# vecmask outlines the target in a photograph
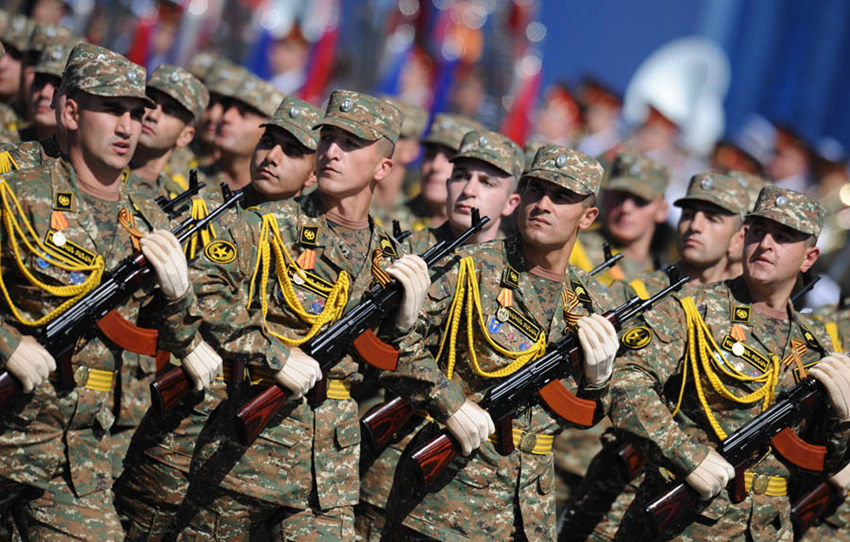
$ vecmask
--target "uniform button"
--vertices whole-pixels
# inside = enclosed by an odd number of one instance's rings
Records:
[[[74,380],[77,386],[83,387],[87,383],[89,372],[89,368],[85,366],[80,366],[75,369],[74,374]]]
[[[519,447],[522,452],[527,453],[532,453],[536,445],[537,440],[537,436],[532,433],[525,433],[521,438]]]
[[[754,494],[760,495],[764,494],[768,487],[770,476],[761,474],[756,474],[753,479],[752,486],[752,490]]]

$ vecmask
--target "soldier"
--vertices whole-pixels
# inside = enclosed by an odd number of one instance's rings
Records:
[[[663,199],[669,180],[669,167],[644,157],[625,153],[617,156],[611,168],[609,179],[603,191],[603,230],[583,233],[578,239],[590,262],[596,265],[604,260],[602,248],[606,240],[625,256],[619,263],[598,277],[602,283],[607,285],[616,280],[631,281],[644,273],[659,268],[663,250],[663,241],[657,233],[667,217],[668,203]]]
[[[763,187],[770,183],[761,177],[736,171],[728,171],[727,174],[731,177],[735,178],[744,187],[747,192],[749,204],[748,212],[752,212],[760,192]],[[740,248],[741,250],[730,251],[727,255],[727,261],[728,265],[727,274],[730,277],[736,277],[743,273],[743,265],[742,261],[743,257],[742,246],[735,245],[735,248]]]
[[[195,124],[208,104],[209,94],[202,82],[186,70],[175,66],[161,65],[153,71],[147,84],[147,94],[157,104],[156,108],[146,112],[139,144],[130,165],[137,186],[149,192],[152,199],[162,195],[171,199],[188,188],[188,171],[174,171],[169,163],[175,149],[187,146],[195,136]]]
[[[0,143],[13,142],[19,141],[17,131],[24,125],[25,119],[21,93],[22,69],[24,52],[29,42],[33,27],[32,21],[23,15],[17,15],[11,18],[8,25],[0,38],[5,48],[6,53],[0,60]]]
[[[728,539],[791,540],[790,505],[786,488],[799,471],[771,449],[742,475],[747,498],[735,504],[721,491],[736,474],[735,469],[716,451],[714,446],[769,406],[772,401],[808,374],[825,384],[830,406],[820,425],[827,447],[826,470],[834,473],[846,449],[850,391],[850,359],[841,354],[828,354],[828,340],[818,324],[795,311],[788,300],[798,274],[812,267],[820,251],[814,246],[822,225],[824,210],[815,202],[799,193],[770,186],[761,190],[754,212],[747,215],[743,276],[704,287],[690,287],[663,305],[666,309],[646,312],[644,322],[622,333],[625,350],[615,369],[610,416],[615,428],[638,442],[650,462],[644,469],[645,478],[623,520],[617,537],[629,540],[648,532],[642,510],[649,500],[659,495],[666,483],[665,475],[684,480],[705,502],[699,517],[679,534],[684,539],[705,539],[721,533]]]
[[[420,155],[420,141],[427,127],[428,113],[422,108],[414,104],[390,97],[382,97],[387,101],[398,108],[403,113],[402,129],[393,156],[393,169],[387,179],[377,185],[373,203],[372,213],[380,227],[390,230],[393,220],[398,220],[403,231],[412,231],[413,219],[404,203],[403,187],[408,167]]]
[[[447,204],[448,220],[440,227],[413,233],[406,241],[412,254],[420,254],[438,241],[453,239],[471,226],[471,208],[478,208],[481,215],[489,217],[491,221],[467,241],[468,246],[496,239],[502,218],[513,213],[519,202],[516,172],[516,155],[503,149],[515,150],[516,145],[503,135],[489,131],[470,131],[465,135],[458,152],[452,159],[453,171],[447,186],[448,200]],[[386,504],[394,468],[401,452],[408,444],[414,432],[410,432],[407,436],[386,449],[367,472],[362,476],[360,499],[356,521],[358,534],[371,539],[377,539],[383,528]]]
[[[447,218],[446,199],[447,201],[446,184],[452,170],[451,159],[457,151],[465,134],[473,130],[484,130],[483,126],[472,120],[457,114],[442,113],[435,116],[427,135],[422,141],[424,151],[420,167],[420,193],[405,204],[414,218],[410,231],[417,231],[427,228],[435,228],[443,224]]]
[[[344,90],[333,91],[324,117],[317,125],[322,130],[317,150],[318,189],[302,198],[246,211],[230,231],[208,246],[193,275],[198,306],[168,319],[175,331],[176,353],[196,344],[196,330],[228,359],[245,360],[251,380],[259,383],[259,389],[278,384],[290,391],[294,399],[249,448],[238,444],[231,417],[258,388],[235,387],[213,413],[195,444],[190,490],[176,521],[184,536],[192,534],[219,539],[266,535],[265,530],[280,531],[287,538],[307,537],[346,539],[353,538],[353,506],[358,498],[359,429],[356,403],[350,399],[350,386],[359,379],[354,361],[347,357],[323,376],[317,363],[297,347],[341,315],[347,303],[355,303],[372,281],[369,260],[374,271],[399,255],[395,243],[367,215],[374,187],[390,173],[393,148],[402,122],[397,108],[372,96]],[[405,284],[405,296],[395,320],[400,330],[413,326],[428,283],[427,270],[420,258],[408,256],[386,270]],[[301,398],[321,378],[326,378],[327,399],[314,407]],[[275,281],[253,270],[272,266],[268,254],[285,259],[275,265]]]
[[[68,43],[69,49],[78,42],[83,40],[78,39],[74,40],[72,31],[68,28],[46,24],[35,24],[29,41],[24,51],[22,62],[22,70],[20,96],[22,105],[28,121],[27,125],[19,128],[19,137],[21,141],[26,141],[37,139],[37,135],[32,131],[32,124],[33,118],[32,114],[33,106],[30,102],[35,74],[35,67],[39,62],[46,48],[50,45],[56,43]]]
[[[126,519],[128,540],[160,540],[167,534],[169,526],[188,490],[190,463],[196,439],[212,411],[226,395],[225,386],[231,381],[215,374],[221,371],[221,360],[209,365],[207,357],[202,365],[189,363],[196,389],[208,388],[208,392],[200,403],[182,405],[172,413],[161,418],[153,410],[147,414],[136,434],[126,460],[124,473],[115,486],[116,508]],[[305,185],[315,183],[315,155],[319,134],[313,126],[321,120],[321,110],[296,98],[287,97],[282,102],[269,122],[264,124],[265,131],[254,152],[251,166],[252,184],[245,189],[255,205],[272,208],[277,202],[297,196]],[[203,352],[209,347],[203,346],[198,352]]]
[[[517,211],[519,235],[462,248],[459,268],[448,272],[430,288],[423,314],[413,331],[399,340],[400,357],[397,371],[381,375],[387,387],[446,427],[460,444],[464,455],[449,467],[450,478],[422,498],[409,514],[397,508],[398,497],[411,492],[410,481],[397,474],[388,502],[388,532],[403,539],[438,539],[480,538],[550,540],[555,537],[555,509],[552,491],[553,467],[551,439],[567,421],[553,418],[544,407],[534,406],[513,419],[513,437],[518,450],[504,457],[487,437],[495,431],[490,416],[475,403],[496,378],[507,376],[540,354],[565,331],[577,332],[586,361],[563,381],[569,390],[600,402],[606,393],[610,369],[617,347],[616,333],[608,321],[595,314],[608,299],[596,295],[586,274],[567,263],[578,230],[588,227],[599,213],[593,202],[603,175],[600,163],[576,151],[552,145],[540,148],[530,169],[523,174],[520,185],[521,200]],[[499,146],[499,153],[514,163],[509,176],[519,177],[524,157],[520,147]],[[443,330],[458,330],[458,336],[438,337]],[[468,295],[475,301],[467,306],[457,298]],[[468,142],[481,148],[481,140]]]
[[[151,203],[125,190],[120,179],[138,140],[144,108],[151,105],[144,93],[144,69],[103,48],[80,43],[70,54],[62,84],[67,98],[60,112],[68,129],[68,155],[45,166],[7,174],[0,185],[3,191],[4,219],[18,221],[17,227],[3,231],[3,259],[17,261],[19,265],[6,267],[2,276],[4,292],[9,292],[1,309],[4,368],[20,381],[24,393],[3,420],[4,429],[0,441],[0,468],[3,518],[12,511],[24,540],[64,537],[105,540],[124,536],[112,503],[110,462],[108,457],[116,370],[120,369],[120,350],[106,329],[79,345],[71,361],[72,383],[47,375],[57,367],[50,353],[36,341],[37,328],[63,311],[74,296],[93,289],[102,274],[128,255],[144,229],[167,224],[167,218]],[[176,238],[165,230],[142,236],[140,243],[148,262],[155,268],[162,294],[179,299],[188,288],[186,262]],[[139,307],[132,302],[118,309],[121,318],[134,319]],[[19,234],[34,237],[25,244],[33,249],[21,254]],[[13,185],[17,199],[10,197]]]

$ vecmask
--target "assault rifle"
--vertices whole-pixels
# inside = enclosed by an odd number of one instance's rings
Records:
[[[411,231],[403,231],[400,222],[397,220],[392,220],[392,234],[396,241],[400,243],[414,232]]]
[[[401,397],[396,397],[388,401],[377,405],[364,414],[360,421],[361,437],[361,465],[371,461],[413,417],[415,413],[415,409]],[[623,256],[622,252],[613,256],[610,244],[606,242],[603,248],[605,256],[605,260],[589,272],[590,276],[596,276],[617,263]]]
[[[842,502],[846,494],[827,481],[823,480],[808,490],[796,500],[792,502],[791,517],[794,530],[795,540],[799,540],[806,531],[821,519],[832,514]]]
[[[498,435],[498,448],[502,454],[507,455],[514,449],[512,421],[516,414],[541,400],[558,415],[580,426],[589,427],[594,424],[597,403],[576,397],[567,390],[560,381],[582,362],[583,356],[577,333],[571,333],[548,346],[546,353],[540,358],[527,364],[489,389],[478,404],[490,414],[496,424]],[[460,452],[460,445],[448,430],[443,430],[438,436],[414,450],[411,457],[413,470],[421,488],[427,488],[438,478]],[[688,276],[671,277],[671,285],[645,300],[635,296],[616,309],[603,315],[619,330],[627,322],[646,311],[665,298],[685,285],[689,280]],[[667,271],[671,274],[679,274],[678,267],[672,265]]]
[[[36,340],[57,360],[58,386],[62,391],[75,388],[71,365],[71,357],[75,347],[81,339],[89,335],[115,308],[124,304],[137,289],[150,287],[153,281],[153,269],[147,265],[143,252],[139,251],[124,259],[114,268],[105,274],[100,284],[84,296],[67,310],[41,328]],[[206,217],[196,221],[188,217],[172,231],[182,244],[198,231],[206,227],[242,198],[242,192],[233,193],[222,184],[224,202]],[[23,391],[20,382],[5,370],[0,375],[0,409],[4,408],[16,396]]]
[[[798,290],[794,291],[790,298],[790,301],[796,310],[801,310],[804,306],[804,299],[806,295],[817,283],[822,278],[821,275],[814,275],[811,269],[802,274],[802,285]]]
[[[199,183],[198,178],[197,170],[193,169],[190,171],[189,188],[172,199],[169,199],[165,196],[158,196],[155,200],[162,210],[168,215],[170,219],[175,219],[184,213],[188,208],[188,201],[194,196],[198,194],[200,190],[206,186],[206,183]]]
[[[353,347],[363,359],[375,367],[386,370],[394,370],[397,362],[398,351],[379,340],[372,329],[380,325],[386,316],[393,313],[401,300],[404,288],[395,280],[384,286],[376,284],[367,291],[359,304],[325,330],[302,345],[302,350],[315,359],[321,366],[324,374],[341,360]],[[272,385],[241,407],[237,413],[237,427],[242,441],[246,444],[251,443],[275,414],[281,410],[289,396],[289,391],[279,385]],[[153,404],[161,412],[166,412],[191,392],[191,380],[182,368],[175,368],[157,379],[151,386]],[[481,217],[475,209],[472,214],[472,226],[452,241],[440,241],[425,252],[422,256],[429,268],[451,253],[485,225],[489,221],[489,217]],[[325,399],[320,388],[317,402]],[[317,385],[325,383],[327,379],[323,378]]]
[[[736,476],[730,483],[729,491],[732,502],[739,502],[746,497],[744,470],[755,462],[770,446],[787,460],[801,468],[816,472],[823,470],[826,451],[824,447],[811,445],[801,440],[790,428],[804,419],[822,405],[825,394],[821,383],[809,376],[794,387],[771,407],[748,422],[726,438],[717,448],[717,452],[727,460],[736,469]],[[665,492],[644,508],[656,535],[663,535],[684,526],[693,521],[701,506],[699,497],[687,484],[673,482]]]

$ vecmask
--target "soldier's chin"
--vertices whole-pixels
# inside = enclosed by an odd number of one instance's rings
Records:
[[[468,229],[471,225],[471,215],[467,214],[461,214],[453,210],[449,218],[452,226],[456,229],[460,230],[464,230]]]

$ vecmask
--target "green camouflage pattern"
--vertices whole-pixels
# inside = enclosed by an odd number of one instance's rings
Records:
[[[275,126],[284,130],[291,134],[307,148],[313,151],[317,149],[319,137],[319,130],[315,128],[323,116],[320,109],[309,103],[292,96],[287,96],[282,100],[270,120],[260,126]]]
[[[200,80],[205,82],[216,64],[222,61],[222,57],[218,53],[210,51],[202,51],[197,53],[191,58],[187,67],[187,70]]]
[[[5,30],[0,40],[6,47],[10,47],[23,53],[27,50],[34,28],[34,22],[29,18],[24,15],[19,14],[11,17]]]
[[[364,140],[372,141],[385,137],[395,145],[399,136],[402,122],[402,113],[396,106],[370,95],[349,90],[336,90],[331,93],[324,117],[315,127],[328,126],[336,126],[345,130]]]
[[[18,114],[12,106],[4,103],[0,103],[0,144],[6,144],[10,143],[15,144],[20,142],[19,129],[23,126],[24,121]]]
[[[80,41],[74,38],[70,38],[66,40],[57,40],[45,46],[34,67],[35,73],[41,73],[56,76],[54,77],[62,78],[67,61],[73,48]]]
[[[217,72],[217,80],[216,91],[210,86],[210,91],[243,103],[255,109],[266,117],[271,117],[284,96],[270,83],[239,66],[235,66],[230,69],[222,69]]]
[[[423,108],[413,103],[390,96],[381,96],[381,99],[397,107],[402,114],[402,122],[398,137],[402,137],[420,140],[423,136],[428,126],[428,112]]]
[[[26,169],[45,165],[50,161],[61,157],[61,150],[55,135],[44,141],[29,141],[16,144],[8,143],[0,145],[0,154],[7,152],[14,161],[18,169]],[[16,177],[8,177],[6,181],[11,182],[15,181]]]
[[[67,42],[71,41],[74,35],[73,31],[69,28],[61,26],[49,24],[35,24],[28,44],[26,48],[26,53],[43,53],[47,46],[57,42]]]
[[[220,58],[211,65],[207,73],[203,79],[210,93],[225,96],[233,96],[237,95],[241,78],[248,72],[239,66],[224,58]]]
[[[747,191],[749,203],[747,211],[750,212],[754,209],[759,194],[762,188],[771,183],[758,175],[735,171],[728,171],[727,175],[737,180],[745,189]]]
[[[596,277],[603,285],[609,286],[616,281],[622,281],[627,283],[657,269],[655,261],[657,257],[651,259],[645,264],[634,261],[624,255],[616,264],[600,274]],[[588,259],[593,266],[598,265],[605,261],[604,246],[606,242],[610,242],[612,247],[612,254],[620,252],[616,248],[616,244],[608,238],[603,229],[599,228],[592,230],[578,231],[578,241],[581,245]]]
[[[647,531],[640,512],[649,499],[656,497],[665,482],[657,467],[665,468],[680,479],[695,469],[717,443],[712,430],[708,427],[702,407],[692,387],[685,388],[680,414],[673,418],[671,414],[677,403],[687,341],[685,317],[677,296],[647,314],[640,324],[650,331],[648,343],[623,349],[615,364],[609,414],[615,428],[648,445],[646,476],[623,520],[618,536],[626,539]],[[813,365],[826,355],[829,343],[822,327],[812,320],[794,311],[789,302],[790,322],[770,318],[752,309],[742,276],[732,280],[702,287],[686,286],[680,297],[691,296],[715,340],[721,345],[732,332],[733,321],[745,338],[742,343],[764,359],[774,356],[784,359],[791,351],[792,340],[802,342],[807,347],[800,357],[805,366]],[[724,491],[710,502],[697,521],[687,526],[681,536],[685,540],[701,539],[720,532],[731,539],[778,540],[791,538],[789,497],[773,497],[752,493],[741,503],[731,503]],[[756,416],[761,410],[760,404],[732,404],[715,392],[705,378],[703,388],[708,404],[727,433],[731,433]],[[834,469],[846,450],[848,434],[836,421],[825,424],[823,439],[827,447],[827,470]],[[770,451],[752,470],[757,474],[793,477],[798,471]],[[761,369],[732,352],[728,346],[721,348],[726,363],[748,376],[761,375]],[[800,377],[794,364],[780,364],[780,374],[776,389],[777,396],[794,386]],[[759,385],[723,377],[724,384],[738,396],[755,390]]]
[[[426,137],[422,141],[423,144],[433,144],[445,146],[455,151],[459,149],[464,136],[469,132],[474,130],[479,131],[487,130],[485,127],[476,121],[462,115],[447,113],[440,113],[435,116]]]
[[[681,207],[689,201],[700,201],[710,203],[732,214],[743,216],[749,209],[749,196],[745,188],[734,177],[715,173],[704,173],[693,176],[690,181],[686,195],[675,201],[674,205]]]
[[[463,138],[457,154],[451,158],[452,163],[462,159],[473,159],[482,161],[499,169],[518,180],[521,176],[524,164],[524,155],[522,149],[513,141],[499,133],[485,130],[468,132]]]
[[[118,524],[111,502],[110,430],[116,417],[114,392],[102,392],[80,387],[59,396],[51,383],[45,382],[26,400],[12,409],[12,414],[4,419],[4,430],[0,440],[0,478],[47,491],[43,500],[29,502],[30,520],[61,516],[56,503],[85,506],[86,498],[101,502],[99,513],[104,524]],[[138,227],[146,230],[145,223],[160,228],[168,227],[168,220],[155,203],[123,191],[118,202],[107,202],[87,196],[78,190],[73,168],[64,160],[58,159],[41,168],[23,169],[3,176],[14,189],[20,203],[20,213],[27,217],[39,239],[45,239],[51,224],[51,218],[60,196],[68,226],[61,230],[67,241],[77,246],[80,254],[101,255],[105,261],[105,268],[110,269],[132,252],[129,234],[116,223],[119,210],[125,207],[136,213]],[[122,350],[98,334],[78,347],[71,361],[75,377],[85,378],[89,370],[117,371],[121,369]],[[37,318],[56,307],[61,301],[33,285],[14,266],[4,270],[4,281],[27,318]],[[23,263],[39,280],[55,285],[76,284],[86,276],[56,267],[32,253],[25,253]],[[16,347],[21,335],[34,333],[32,329],[21,325],[5,306],[0,313],[0,358],[7,359]],[[67,508],[67,522],[51,524],[53,529],[70,531],[81,538],[92,538],[94,531],[89,533],[85,522],[73,525],[74,508]],[[117,311],[131,322],[136,322],[142,296],[136,296]],[[13,261],[14,256],[4,233],[3,261]],[[120,531],[105,538],[120,536]]]
[[[635,194],[648,201],[663,197],[670,180],[670,167],[640,155],[627,153],[621,153],[616,156],[610,169],[608,180],[604,187],[608,190],[620,190]]]
[[[151,74],[147,83],[148,87],[161,91],[175,100],[191,114],[193,118],[197,120],[206,108],[209,102],[209,93],[201,80],[185,69],[175,66],[163,64],[157,67]]]
[[[66,65],[62,80],[62,90],[77,89],[96,96],[105,97],[128,97],[142,99],[146,107],[152,108],[156,106],[145,94],[146,70],[117,53],[105,48],[83,42],[78,44],[72,49]]]
[[[522,444],[511,455],[503,456],[489,440],[472,456],[456,459],[449,468],[450,478],[422,499],[408,515],[400,517],[395,509],[394,499],[409,492],[409,480],[396,479],[388,497],[386,478],[400,452],[395,444],[383,452],[371,469],[377,479],[368,474],[363,479],[362,501],[378,507],[390,506],[386,515],[406,527],[438,540],[458,540],[469,538],[507,539],[513,534],[533,540],[553,540],[555,535],[554,471],[552,455],[528,454]],[[557,341],[566,328],[560,292],[566,289],[587,294],[573,311],[580,315],[614,308],[602,289],[582,271],[570,268],[565,281],[553,281],[528,272],[519,236],[513,236],[506,239],[462,247],[458,256],[471,256],[474,260],[484,320],[493,339],[508,350],[523,350],[529,347],[529,338],[509,321],[501,322],[497,317],[503,276],[509,264],[519,276],[513,287],[513,308],[546,335],[547,342]],[[457,364],[451,380],[445,374],[445,359],[435,361],[434,357],[456,287],[457,265],[437,270],[444,273],[430,288],[419,320],[411,332],[400,339],[397,345],[401,353],[397,370],[380,375],[382,382],[417,408],[426,410],[437,422],[443,422],[461,406],[466,398],[477,402],[493,381],[477,375],[469,361],[465,335],[457,346]],[[513,427],[535,435],[555,435],[567,423],[540,406],[534,406],[513,420]],[[474,335],[474,348],[483,371],[493,371],[511,362],[489,347],[477,326]],[[583,397],[601,402],[604,410],[605,389],[591,389],[583,385],[580,372],[575,372],[562,382],[574,393],[580,388]],[[520,518],[524,533],[512,533]]]
[[[531,166],[534,159],[539,149],[548,144],[540,141],[531,141],[526,143],[523,150],[524,154],[524,171],[528,170]]]
[[[753,211],[748,214],[746,218],[759,217],[774,221],[795,230],[817,238],[820,234],[826,215],[826,210],[818,202],[803,194],[792,190],[779,188],[772,185],[766,185],[760,192]]]
[[[580,195],[596,195],[600,187],[604,172],[600,163],[591,157],[578,151],[555,145],[545,145],[539,148],[531,164],[522,174],[523,178],[529,177],[547,181]]]

